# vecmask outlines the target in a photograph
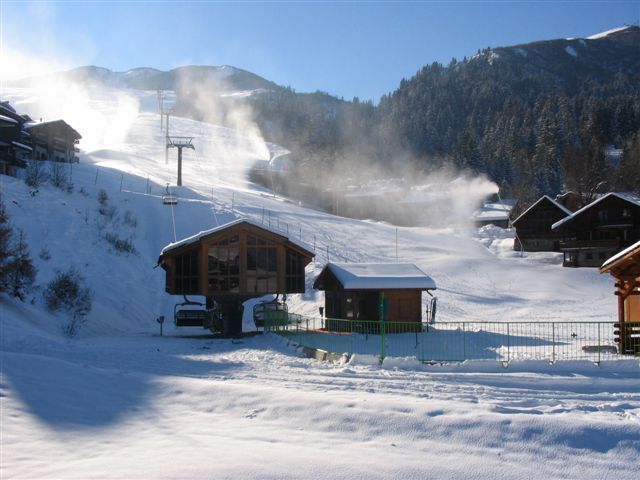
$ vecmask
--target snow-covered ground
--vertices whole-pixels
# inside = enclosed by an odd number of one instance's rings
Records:
[[[155,92],[91,92],[67,90],[43,101],[42,92],[14,89],[3,92],[19,111],[46,118],[63,117],[83,134],[81,163],[69,171],[75,190],[69,194],[46,184],[34,194],[18,179],[0,176],[2,195],[13,225],[23,230],[38,269],[37,286],[24,303],[0,296],[2,376],[0,384],[0,470],[2,478],[561,478],[637,478],[640,447],[640,370],[637,359],[593,364],[586,362],[513,362],[507,370],[494,361],[424,367],[410,360],[387,359],[382,366],[356,355],[349,363],[333,364],[307,359],[278,336],[263,335],[232,341],[205,337],[199,329],[178,330],[167,322],[164,337],[158,337],[157,315],[172,317],[175,298],[164,294],[164,272],[154,265],[164,245],[243,215],[272,225],[316,247],[316,260],[307,270],[307,294],[290,297],[289,310],[314,316],[324,298],[310,286],[326,261],[396,261],[396,229],[399,261],[415,263],[438,283],[438,320],[497,321],[611,321],[617,313],[612,280],[591,269],[563,269],[557,254],[524,254],[512,251],[512,233],[489,227],[477,232],[407,228],[337,217],[298,205],[246,181],[246,169],[256,160],[265,160],[284,151],[257,138],[249,122],[241,132],[171,117],[171,134],[195,136],[196,152],[184,151],[183,187],[170,187],[180,200],[174,208],[161,203],[166,183],[175,184],[176,152],[172,150],[166,166],[159,117],[155,112]],[[46,312],[41,291],[56,272],[74,266],[86,279],[93,293],[93,310],[77,338],[69,339],[60,333],[67,318]],[[104,237],[107,232],[132,241],[135,254],[117,253]],[[99,190],[106,190],[113,215],[99,214]],[[252,327],[250,318],[245,318],[245,330]]]

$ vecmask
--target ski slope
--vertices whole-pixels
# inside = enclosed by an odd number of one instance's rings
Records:
[[[235,341],[200,337],[202,329],[177,330],[167,321],[164,337],[158,337],[157,315],[172,317],[176,298],[164,294],[164,272],[155,266],[159,252],[166,244],[242,216],[268,223],[316,247],[316,260],[307,268],[307,293],[289,298],[290,312],[315,315],[324,298],[310,287],[325,262],[414,262],[438,283],[438,319],[478,321],[612,320],[616,314],[612,280],[591,269],[563,269],[556,254],[516,254],[508,233],[488,227],[479,232],[462,229],[399,228],[383,223],[342,218],[309,209],[246,181],[246,169],[256,160],[267,160],[285,150],[261,140],[246,118],[233,130],[175,117],[170,118],[171,135],[194,137],[195,152],[184,151],[183,187],[169,187],[180,199],[174,208],[161,203],[166,184],[176,184],[176,151],[165,165],[164,137],[155,108],[155,93],[118,90],[90,91],[68,88],[53,90],[5,89],[4,96],[21,112],[48,119],[63,117],[83,134],[81,163],[69,171],[75,189],[69,194],[46,184],[34,194],[19,179],[0,177],[2,196],[13,225],[23,230],[38,271],[36,287],[25,303],[1,295],[2,329],[1,436],[0,466],[3,478],[416,478],[636,478],[640,445],[640,370],[637,360],[609,362],[596,366],[587,362],[515,363],[506,370],[494,363],[470,362],[462,365],[424,366],[393,358],[380,366],[357,356],[346,364],[326,364],[307,359],[278,338],[266,335]],[[41,292],[51,277],[72,265],[83,274],[93,293],[93,309],[77,338],[69,339],[60,333],[67,319],[44,309]],[[103,237],[107,231],[131,240],[135,254],[117,253]],[[98,192],[107,191],[112,218],[99,214]],[[247,315],[244,330],[254,328]]]

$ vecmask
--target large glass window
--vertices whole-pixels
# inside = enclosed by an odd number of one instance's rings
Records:
[[[239,292],[240,262],[240,245],[239,236],[236,235],[209,246],[208,255],[208,285],[209,291],[216,292]]]
[[[259,237],[247,234],[247,293],[277,293],[277,246]]]
[[[199,274],[198,253],[198,249],[194,249],[189,252],[176,256],[175,279],[175,292],[181,294],[195,294],[199,293]]]
[[[304,293],[305,289],[305,276],[303,259],[301,255],[292,251],[287,251],[286,260],[286,291],[289,293]]]

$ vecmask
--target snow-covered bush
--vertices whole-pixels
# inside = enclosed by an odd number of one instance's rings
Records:
[[[75,336],[81,327],[86,321],[86,317],[92,307],[92,295],[90,289],[85,286],[85,279],[74,269],[72,268],[65,272],[59,272],[56,276],[47,286],[43,294],[47,307],[51,311],[65,311],[69,313],[71,317],[68,322],[63,328],[63,332],[69,336]]]
[[[129,210],[127,210],[124,215],[123,220],[122,220],[124,224],[129,226],[133,228],[137,228],[137,219],[133,213]]]
[[[107,193],[105,189],[100,189],[98,195],[98,202],[100,206],[98,210],[100,214],[104,216],[109,220],[113,220],[116,214],[117,210],[115,206],[109,205],[109,198]]]
[[[27,163],[24,180],[27,185],[35,190],[44,184],[48,178],[48,173],[44,167],[44,165],[42,161],[31,159]]]
[[[136,253],[135,248],[131,239],[122,239],[116,234],[111,232],[107,232],[104,236],[105,240],[113,247],[116,252],[123,253]]]
[[[69,168],[66,164],[59,162],[51,162],[50,171],[49,177],[52,184],[56,187],[64,191],[71,193],[73,190],[73,186],[69,177],[68,172]]]

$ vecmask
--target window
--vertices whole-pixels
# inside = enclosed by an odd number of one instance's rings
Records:
[[[208,255],[208,289],[212,292],[239,292],[240,260],[240,247],[239,236],[236,235],[209,246]]]
[[[276,293],[278,289],[277,280],[277,246],[259,237],[251,235],[247,235],[247,292],[252,293]]]
[[[622,217],[628,218],[626,217],[631,217],[631,210],[628,208],[624,208],[622,211]]]
[[[305,275],[303,259],[301,255],[292,251],[287,251],[286,258],[286,291],[289,293],[304,293],[305,287]]]
[[[601,221],[606,221],[608,218],[608,211],[606,210],[599,210],[598,213],[598,219]]]
[[[175,279],[175,289],[176,293],[185,294],[195,294],[199,293],[199,278],[198,249],[194,249],[189,252],[176,256]]]

